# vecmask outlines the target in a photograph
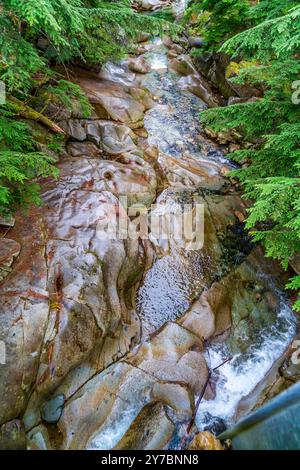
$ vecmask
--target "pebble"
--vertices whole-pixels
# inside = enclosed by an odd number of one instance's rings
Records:
[[[53,424],[57,423],[61,417],[65,401],[65,395],[61,394],[54,397],[48,401],[43,404],[41,410],[41,414],[42,420],[48,423]]]

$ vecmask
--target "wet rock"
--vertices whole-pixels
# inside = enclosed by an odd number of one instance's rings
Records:
[[[132,200],[150,203],[155,195],[156,181],[150,166],[137,155],[129,155],[124,164],[88,159],[66,159],[61,164],[59,182],[48,180],[43,183],[44,206],[18,221],[18,236],[24,243],[24,249],[16,262],[16,271],[9,281],[1,286],[1,339],[5,340],[7,355],[7,367],[1,369],[1,395],[7,397],[0,404],[0,418],[3,423],[21,414],[34,387],[32,406],[36,408],[42,404],[70,371],[86,359],[96,347],[100,347],[108,332],[117,330],[118,324],[131,322],[128,306],[132,309],[131,287],[135,286],[144,269],[145,253],[143,245],[136,240],[112,241],[107,238],[101,239],[97,237],[98,223],[103,219],[105,223],[112,215],[111,207],[118,211],[119,201],[106,187],[111,187],[115,194],[132,194]],[[122,180],[115,179],[117,171]],[[130,165],[136,169],[128,172]]]
[[[126,126],[118,124],[108,121],[92,121],[87,123],[86,128],[87,135],[87,139],[91,141],[101,148],[106,153],[114,155],[119,154],[124,152],[128,152],[135,149],[136,147],[132,139],[132,132],[130,128]]]
[[[187,50],[189,49],[189,43],[188,38],[184,35],[177,35],[176,37],[175,35],[174,41],[177,45],[178,44]]]
[[[167,444],[171,438],[175,428],[174,424],[172,422],[167,416],[163,406],[160,402],[159,403],[151,404],[145,407],[137,417],[122,439],[114,449],[117,450],[156,450],[163,449]]]
[[[160,8],[165,6],[168,2],[165,1],[167,0],[136,0],[136,3],[139,9],[141,10],[152,11]]]
[[[103,67],[100,74],[97,75],[98,79],[105,82],[114,83],[122,87],[126,90],[130,89],[131,87],[135,86],[136,82],[136,74],[130,71],[129,71],[126,60],[119,64],[107,62]]]
[[[162,330],[152,338],[150,342],[142,344],[137,354],[128,358],[128,362],[139,369],[151,374],[159,381],[176,381],[189,383],[194,393],[200,392],[206,380],[208,372],[206,362],[202,353],[202,341],[194,335],[178,325],[172,322],[168,322]]]
[[[28,450],[52,450],[52,445],[51,447],[49,435],[47,429],[45,425],[41,425],[34,427],[27,435],[27,446]]]
[[[225,332],[230,328],[231,324],[231,307],[230,298],[228,298],[226,288],[222,285],[218,283],[213,283],[212,287],[201,295],[200,300],[202,307],[202,316],[204,315],[209,316],[214,315],[215,329],[214,334],[219,335]]]
[[[153,78],[152,74],[135,84],[135,74],[128,71],[124,62],[119,65],[108,64],[99,75],[74,69],[74,74],[96,109],[90,120],[84,120],[72,110],[72,115],[63,116],[73,142],[68,141],[68,154],[59,162],[60,176],[57,182],[48,179],[41,182],[44,205],[40,208],[31,208],[28,215],[18,214],[10,236],[22,244],[22,250],[15,259],[13,272],[1,282],[0,328],[7,354],[7,367],[1,368],[0,393],[3,398],[0,404],[0,422],[5,423],[21,415],[28,431],[28,447],[34,449],[101,449],[136,446],[155,449],[166,445],[173,429],[162,405],[176,421],[191,415],[195,396],[201,392],[208,377],[208,370],[203,349],[203,340],[230,331],[233,350],[240,350],[245,336],[249,338],[248,348],[256,329],[275,317],[279,303],[267,283],[257,279],[258,267],[264,263],[262,254],[251,255],[239,268],[227,258],[225,241],[231,228],[239,224],[234,214],[244,212],[238,197],[214,194],[225,187],[221,159],[182,151],[178,159],[145,142],[144,114],[152,105],[152,96],[142,85]],[[196,188],[199,201],[204,203],[205,233],[203,250],[189,250],[192,241],[186,237],[178,243],[162,240],[151,242],[140,239],[117,239],[112,236],[121,221],[134,228],[136,213],[128,216],[119,199],[124,195],[138,212],[143,204],[149,209],[159,191],[163,191],[158,200],[166,210],[171,205],[191,203],[194,212],[193,198]],[[183,125],[166,151],[184,148]],[[170,45],[179,54],[188,45],[186,39],[179,45]],[[141,323],[135,309],[137,304],[143,323],[143,339],[140,345]],[[187,93],[181,93],[191,104],[200,102]],[[142,47],[144,53],[157,46],[148,43]],[[149,129],[149,143],[153,143],[154,133]],[[206,151],[205,139],[199,145]],[[136,297],[137,288],[142,280],[143,284]],[[41,424],[41,419],[56,426]],[[149,312],[149,301],[154,309]],[[111,232],[105,232],[108,224]]]
[[[8,217],[0,217],[0,227],[3,227],[10,228],[14,227],[15,223],[15,218],[11,216],[6,216]]]
[[[167,55],[168,59],[173,59],[177,57],[179,54],[174,50],[172,49],[168,51]]]
[[[61,157],[62,158],[63,158],[67,156],[67,154],[64,149],[58,154],[58,153],[50,149],[49,148],[46,144],[37,144],[37,146],[38,150],[51,158],[53,163],[58,163]]]
[[[68,154],[75,158],[82,157],[89,157],[93,158],[102,157],[104,152],[93,143],[88,141],[85,142],[70,142],[67,147]]]
[[[217,436],[226,430],[226,424],[223,419],[216,416],[212,416],[210,413],[206,412],[201,420],[203,424],[203,431],[208,431],[214,435]]]
[[[148,111],[153,105],[153,98],[151,94],[147,89],[143,88],[135,87],[131,87],[129,91],[130,95],[136,100],[143,104],[144,108],[145,106],[145,111]]]
[[[115,83],[90,77],[83,77],[77,76],[77,83],[82,87],[94,108],[97,114],[100,119],[105,119],[109,118],[118,122],[126,124],[132,128],[142,127],[145,109],[145,106],[140,102],[136,100],[121,86]]]
[[[162,37],[162,41],[165,47],[166,46],[167,48],[171,48],[172,47],[174,43],[170,36],[165,35]]]
[[[161,153],[160,156],[159,161],[171,186],[184,188],[191,187],[199,187],[218,190],[223,186],[224,181],[220,174],[221,172],[221,165],[206,158],[194,158],[188,155],[182,156],[179,160],[166,154]]]
[[[213,451],[220,450],[224,450],[222,445],[221,443],[214,435],[207,431],[203,431],[205,432],[197,433],[192,442],[189,446],[189,450],[215,450]]]
[[[136,38],[135,37],[135,41],[138,43],[141,43],[145,42],[149,40],[151,36],[150,33],[143,32],[139,32]]]
[[[228,99],[228,106],[233,105],[249,102],[254,102],[259,100],[259,98],[257,97],[253,97],[247,98],[249,97],[244,98],[236,97],[237,96],[233,96]]]
[[[147,60],[146,59],[142,57],[137,57],[139,58],[132,58],[128,60],[128,66],[131,71],[137,73],[145,74],[149,72],[151,68],[151,67]]]
[[[263,90],[249,84],[237,84],[230,81],[230,83],[233,89],[237,95],[241,98],[247,99],[247,101],[250,100],[250,102],[258,101],[256,100],[259,99],[263,96]]]
[[[193,412],[194,406],[194,399],[193,395],[186,384],[182,383],[156,382],[154,385],[152,392],[152,394],[154,401],[158,401],[163,403],[169,406],[179,413],[182,416],[186,418],[191,416]]]
[[[114,367],[107,370],[88,381],[70,400],[65,407],[61,418],[58,424],[58,429],[62,433],[63,439],[62,448],[67,449],[101,448],[101,441],[97,437],[101,432],[101,428],[105,425],[105,421],[110,417],[111,423],[115,418],[120,424],[120,417],[123,409],[124,412],[132,407],[138,409],[142,409],[143,405],[137,395],[136,387],[130,379],[132,375],[135,380],[139,380],[139,384],[145,396],[145,389],[152,380],[144,374],[136,370],[126,363],[119,363]]]
[[[47,402],[42,405],[41,412],[41,416],[42,420],[48,423],[53,424],[57,423],[60,419],[65,401],[65,396],[63,395],[57,395]]]
[[[164,399],[174,410],[181,417],[190,411],[192,404],[188,390],[194,393],[200,393],[208,375],[208,370],[202,351],[202,341],[183,328],[173,323],[169,323],[157,334],[141,345],[137,352],[133,353],[126,357],[126,362],[119,362],[91,379],[76,393],[71,398],[65,405],[62,416],[58,423],[59,430],[63,437],[62,448],[77,449],[102,449],[107,445],[106,436],[111,426],[116,426],[119,434],[115,434],[115,445],[121,437],[125,425],[128,430],[135,418],[145,405],[160,397]],[[119,422],[124,409],[124,422]]]
[[[181,89],[187,90],[199,97],[203,101],[210,107],[215,107],[219,105],[218,100],[212,92],[210,87],[208,83],[196,73],[197,74],[192,74],[181,78],[178,83]]]
[[[269,291],[266,289],[267,285],[262,278],[258,283],[260,290],[260,296],[257,300],[257,291],[255,290],[257,270],[256,265],[252,266],[251,254],[243,264],[237,269],[222,280],[215,288],[219,290],[220,284],[222,287],[220,301],[222,306],[227,304],[230,308],[232,321],[232,331],[230,336],[230,340],[233,350],[237,348],[244,350],[250,346],[252,340],[258,329],[274,320],[274,316],[279,307],[278,297],[276,307],[274,303],[270,309]],[[231,286],[235,286],[232,291]],[[275,300],[276,299],[272,299],[272,304]]]
[[[79,141],[83,141],[86,140],[87,135],[85,130],[84,127],[84,121],[79,120],[75,119],[70,119],[70,120],[62,122],[60,122],[60,125],[65,132],[69,136],[75,140]]]
[[[0,282],[11,272],[13,261],[19,256],[21,248],[20,244],[16,241],[5,238],[0,238]]]
[[[26,450],[26,437],[24,425],[21,421],[16,419],[11,421],[4,424],[0,428],[0,450]]]
[[[284,380],[285,378],[286,387],[287,387],[293,383],[298,382],[300,379],[300,364],[298,363],[297,363],[299,359],[299,355],[298,350],[293,350],[292,354],[290,354],[290,355],[280,370],[281,375]]]
[[[2,398],[0,404],[0,423],[4,423],[21,415],[23,411],[36,376],[40,354],[47,323],[49,308],[49,296],[46,288],[47,278],[47,270],[44,253],[44,247],[39,237],[41,228],[35,218],[31,218],[23,214],[18,214],[16,220],[17,231],[12,232],[18,239],[22,240],[22,250],[15,262],[15,268],[8,278],[3,280],[1,285],[0,326],[0,340],[5,343],[6,351],[6,366],[0,368],[0,393]]]
[[[106,155],[112,160],[104,160],[88,158],[65,160],[60,166],[62,176],[67,178],[69,189],[83,191],[93,191],[102,192],[109,191],[116,196],[126,196],[128,207],[135,203],[140,203],[149,206],[155,198],[157,181],[155,173],[151,166],[145,160],[140,152],[128,152],[118,156],[110,155]],[[114,200],[113,206],[118,206],[118,201]],[[69,176],[68,173],[71,168],[73,173]],[[92,178],[91,171],[96,170]],[[107,213],[102,211],[102,218]],[[107,209],[109,205],[109,201],[107,201]],[[64,186],[63,180],[60,185]],[[82,221],[80,216],[78,221]],[[99,210],[99,216],[101,215]]]
[[[236,216],[239,221],[239,222],[244,223],[246,218],[244,214],[243,213],[239,211],[235,211],[234,214]]]
[[[140,128],[142,129],[135,129],[134,133],[139,137],[143,138],[147,138],[149,134],[148,135],[148,131],[144,128]]]
[[[188,39],[190,47],[195,48],[202,48],[205,44],[205,39],[201,37],[189,37]]]
[[[207,127],[203,129],[207,136],[213,139],[219,143],[221,145],[225,145],[230,144],[233,142],[235,144],[242,141],[242,135],[238,132],[236,130],[232,130],[216,132],[211,129]]]
[[[290,260],[289,263],[290,265],[296,273],[298,275],[300,275],[300,256],[299,254],[295,254]]]
[[[49,48],[51,44],[50,42],[47,38],[40,37],[37,41],[37,46],[40,50],[45,51]]]
[[[182,75],[186,76],[194,74],[197,74],[197,72],[189,57],[189,56],[183,54],[174,59],[170,60],[169,65],[170,63],[170,68],[174,70],[178,73]]]
[[[190,331],[197,335],[200,338],[207,339],[213,335],[215,331],[215,316],[211,308],[209,308],[207,299],[204,293],[200,299],[194,303],[189,311],[180,319],[179,323]]]
[[[225,176],[231,171],[229,167],[223,166],[222,167],[220,171],[221,175]]]
[[[241,145],[233,143],[231,143],[228,148],[230,154],[231,153],[232,153],[241,149]]]
[[[180,44],[172,43],[169,52],[172,52],[176,54],[176,56],[180,55],[185,54],[186,50],[184,49],[185,48],[179,45]]]
[[[157,146],[151,145],[152,146],[148,146],[145,151],[145,154],[152,158],[153,160],[157,160],[159,156],[159,151]]]
[[[196,69],[218,89],[219,89],[221,94],[226,98],[237,95],[230,82],[226,77],[226,69],[230,61],[230,57],[225,54],[221,53],[204,53],[194,58],[194,62]]]
[[[271,291],[267,291],[265,294],[265,296],[267,301],[268,307],[269,307],[271,311],[276,312],[279,306],[278,301],[278,297]]]

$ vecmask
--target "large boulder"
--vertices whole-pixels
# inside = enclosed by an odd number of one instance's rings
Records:
[[[169,61],[170,68],[174,70],[178,73],[185,76],[190,75],[197,73],[197,72],[189,56],[183,54]]]
[[[217,451],[224,450],[224,449],[221,443],[214,435],[207,431],[206,431],[196,434],[193,440],[189,446],[189,450],[195,451],[199,451],[208,450]]]
[[[45,257],[45,244],[43,238],[43,227],[35,216],[31,218],[23,214],[16,217],[15,229],[11,231],[10,236],[22,244],[22,251],[14,263],[13,269],[4,280],[1,285],[0,328],[0,340],[5,344],[6,364],[0,367],[0,392],[1,396],[0,409],[0,423],[4,423],[20,416],[23,412],[36,377],[43,341],[47,326],[49,310],[49,295],[47,291],[47,265]]]
[[[78,76],[76,80],[78,84],[82,87],[94,108],[97,115],[100,119],[105,119],[109,118],[113,120],[127,125],[132,128],[142,127],[143,123],[144,113],[146,109],[142,103],[131,96],[130,91],[126,91],[123,86],[104,80],[99,80],[99,78],[87,77],[82,77]]]
[[[199,97],[203,101],[211,108],[216,107],[219,105],[218,101],[216,97],[213,93],[208,83],[198,74],[188,75],[189,76],[182,77],[178,83],[181,88],[189,91]]]
[[[175,158],[169,155],[160,153],[159,162],[170,185],[181,189],[198,187],[215,190],[220,190],[223,186],[225,181],[221,174],[222,168],[225,166],[208,158],[195,158],[191,155],[185,155],[180,158]]]
[[[169,419],[163,406],[161,403],[154,403],[146,406],[137,417],[114,450],[159,450],[164,448],[170,440],[175,430],[175,424]]]
[[[145,249],[138,240],[110,240],[109,235],[101,236],[101,226],[110,220],[112,229],[120,216],[127,219],[125,208],[121,215],[118,197],[123,194],[129,196],[129,202],[141,201],[150,204],[155,196],[156,184],[155,174],[149,165],[138,155],[128,155],[122,163],[89,158],[65,159],[60,166],[60,178],[58,182],[48,180],[43,182],[43,194],[44,206],[40,209],[34,209],[26,216],[19,214],[15,231],[11,232],[13,238],[22,240],[22,250],[14,265],[14,269],[1,284],[1,340],[5,341],[7,361],[6,367],[1,367],[1,396],[5,398],[0,403],[0,422],[5,422],[23,413],[30,393],[34,398],[36,407],[50,395],[69,372],[87,358],[96,347],[100,347],[110,331],[119,331],[119,325],[130,323],[131,296],[130,292],[143,272],[145,263]],[[14,254],[20,250],[17,241],[14,245]],[[114,210],[116,217],[112,219]]]
[[[105,153],[115,155],[130,151],[135,149],[136,147],[132,139],[132,132],[130,128],[126,126],[117,124],[109,121],[99,121],[97,120],[95,121],[86,122],[85,125],[87,135],[87,139],[93,142],[101,148]]]
[[[152,414],[153,407],[146,404],[161,402],[172,408],[176,416],[181,419],[191,415],[193,407],[193,395],[201,393],[208,376],[208,370],[202,349],[202,340],[174,323],[168,323],[161,331],[140,346],[138,350],[127,357],[125,361],[120,361],[112,365],[104,371],[93,376],[74,389],[73,381],[65,380],[56,391],[56,397],[62,394],[66,397],[62,414],[57,424],[57,436],[61,436],[60,441],[52,440],[51,447],[70,449],[101,449],[111,447],[123,448],[130,444],[139,446],[144,445],[150,448],[161,448],[162,442],[167,443],[173,431],[173,425],[161,412]],[[83,373],[79,367],[72,378]],[[111,436],[111,427],[117,431]],[[158,410],[164,410],[160,404]],[[148,439],[146,431],[149,430]]]
[[[128,60],[128,65],[129,69],[133,72],[144,74],[148,73],[150,71],[151,67],[149,63],[146,59],[142,57],[137,57],[139,58],[132,58]]]

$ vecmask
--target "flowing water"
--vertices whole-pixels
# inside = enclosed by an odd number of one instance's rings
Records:
[[[190,154],[197,158],[207,158],[215,161],[228,162],[220,152],[211,146],[203,136],[198,115],[204,107],[201,100],[188,92],[183,92],[177,87],[178,75],[165,69],[166,59],[164,47],[157,44],[156,50],[145,55],[152,64],[153,72],[146,78],[145,83],[151,91],[160,97],[160,104],[148,113],[145,120],[145,125],[149,133],[149,141],[158,146],[160,150],[179,158],[183,155]],[[243,397],[247,396],[266,375],[274,363],[284,352],[295,334],[295,318],[283,295],[281,295],[281,309],[275,322],[266,326],[257,336],[248,351],[236,353],[231,361],[223,366],[219,371],[216,383],[216,395],[214,400],[203,400],[196,421],[199,430],[208,425],[206,412],[213,417],[220,417],[229,425],[233,423],[238,403]],[[167,320],[177,318],[188,308],[191,288],[195,292],[202,287],[201,280],[203,268],[198,258],[193,272],[186,272],[186,266],[176,267],[176,256],[159,259],[147,274],[144,283],[138,294],[138,307],[146,329],[149,324],[157,329]],[[211,368],[216,367],[231,355],[230,346],[226,343],[212,345],[206,352],[207,361]]]
[[[280,287],[283,275],[275,264],[265,259],[259,246],[254,246],[244,228],[247,205],[242,199],[238,186],[224,176],[234,166],[224,155],[221,149],[203,133],[200,117],[206,103],[185,89],[191,83],[200,84],[201,76],[183,77],[173,71],[167,47],[161,39],[139,44],[137,49],[151,66],[147,74],[130,72],[141,66],[141,62],[125,60],[118,64],[106,63],[99,75],[74,66],[74,76],[96,106],[94,119],[68,119],[60,123],[70,134],[66,154],[59,163],[60,179],[43,181],[44,207],[32,209],[28,215],[18,214],[8,242],[12,270],[1,284],[1,325],[8,348],[9,367],[2,368],[0,387],[3,398],[0,409],[1,424],[20,416],[26,428],[28,449],[81,449],[180,448],[197,401],[212,370],[208,386],[199,407],[192,433],[208,429],[216,433],[224,426],[229,426],[254,407],[262,398],[272,372],[277,370],[295,334],[296,320]],[[124,194],[133,201],[135,209],[147,215],[148,239],[111,239],[99,229],[99,221],[116,226],[125,213],[120,203]],[[187,230],[177,236],[188,211],[194,217]],[[183,14],[187,0],[173,2],[178,16]],[[143,225],[138,217],[129,214],[130,227]],[[151,226],[154,219],[159,220],[158,236]],[[209,89],[202,95],[210,102]]]
[[[168,69],[166,50],[160,40],[156,40],[144,56],[151,64],[151,72],[144,77],[143,83],[157,98],[156,105],[145,115],[145,126],[149,134],[148,141],[159,148],[161,154],[166,154],[178,159],[192,155],[195,160],[231,165],[217,148],[204,137],[198,115],[205,107],[204,103],[197,97],[179,88],[178,84],[179,76]],[[283,295],[277,292],[281,297],[280,311],[274,321],[269,321],[257,331],[253,330],[251,346],[246,350],[235,351],[232,360],[224,365],[213,377],[215,395],[213,399],[202,399],[196,419],[196,424],[199,430],[213,427],[215,420],[221,418],[228,427],[236,420],[237,408],[241,399],[251,393],[264,378],[278,358],[282,355],[290,343],[295,333],[295,321],[294,316]],[[176,320],[182,316],[203,290],[205,283],[203,279],[206,270],[218,272],[218,267],[213,264],[208,256],[199,251],[187,252],[173,245],[169,251],[156,259],[152,267],[146,274],[137,295],[137,311],[142,322],[143,340],[146,341],[150,334],[156,331],[169,320]],[[114,447],[147,401],[147,379],[141,374],[141,381],[135,384],[130,396],[130,403],[116,403],[115,410],[91,442],[89,448],[96,449],[110,449]],[[212,343],[207,349],[206,358],[208,365],[212,368],[216,367],[232,354],[230,340]],[[186,199],[196,188],[188,190],[167,188],[159,197],[158,202],[165,201],[167,207],[178,205],[182,199]],[[176,435],[170,444],[170,448],[177,448],[186,428],[186,424],[178,423]],[[128,386],[133,387],[129,379]],[[271,287],[276,292],[276,286]]]

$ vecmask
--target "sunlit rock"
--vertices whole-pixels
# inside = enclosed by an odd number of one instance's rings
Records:
[[[189,450],[194,450],[192,451],[199,450],[210,450],[217,451],[224,450],[222,445],[220,441],[212,434],[209,432],[205,431],[197,434],[196,435],[193,440],[189,446]]]
[[[118,84],[107,81],[94,78],[88,78],[78,77],[77,80],[78,84],[82,87],[94,108],[99,118],[104,119],[109,118],[118,122],[126,124],[132,128],[142,127],[145,109],[145,106],[140,102],[134,99],[126,89]]]
[[[175,410],[184,417],[191,417],[193,412],[194,406],[194,400],[193,395],[187,384],[178,382],[179,383],[163,382],[156,382],[153,387],[152,394],[154,400],[159,401],[169,406]]]
[[[149,63],[144,58],[140,57],[136,58],[133,58],[128,60],[128,66],[131,71],[138,73],[145,74],[149,72],[151,68]]]
[[[154,403],[145,407],[137,417],[129,429],[115,448],[115,450],[156,450],[163,449],[170,440],[175,429],[174,425],[167,415],[162,404],[160,403]]]

